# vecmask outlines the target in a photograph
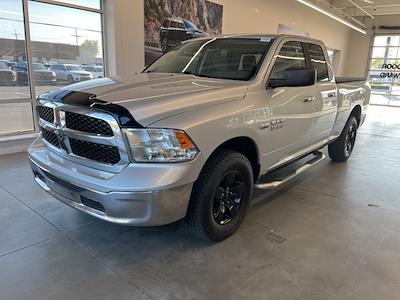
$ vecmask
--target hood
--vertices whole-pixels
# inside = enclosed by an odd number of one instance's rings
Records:
[[[196,37],[200,37],[207,36],[209,35],[205,32],[197,29],[198,30],[195,30]]]
[[[147,126],[157,121],[174,115],[208,106],[214,105],[230,101],[241,100],[244,96],[247,89],[247,83],[239,81],[196,77],[192,75],[182,74],[172,74],[143,73],[124,79],[118,77],[98,79],[74,84],[62,88],[57,91],[62,91],[81,92],[90,95],[96,99],[121,106],[128,111],[136,121],[143,126]]]

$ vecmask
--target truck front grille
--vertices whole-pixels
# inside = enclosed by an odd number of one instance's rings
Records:
[[[37,113],[39,117],[40,118],[50,123],[53,123],[54,121],[54,112],[53,108],[49,107],[41,106],[37,106]]]
[[[113,171],[121,170],[129,161],[124,140],[122,136],[121,130],[116,120],[111,114],[95,111],[88,108],[77,107],[49,101],[39,101],[37,108],[37,113],[42,137],[47,143],[48,147],[60,155],[73,160],[77,160],[83,164]]]
[[[60,146],[59,141],[57,135],[53,132],[55,131],[44,129],[46,128],[41,127],[40,129],[41,129],[43,139],[44,139],[48,142],[54,146],[58,148],[60,148]]]
[[[98,144],[70,138],[69,140],[70,142],[72,153],[81,157],[85,157],[85,158],[104,163],[111,164],[115,164],[120,161],[120,157],[119,152],[117,147],[106,145]]]
[[[66,112],[65,118],[66,122],[66,127],[72,129],[90,133],[99,134],[109,136],[113,136],[113,132],[111,126],[105,121],[100,119],[71,112]]]

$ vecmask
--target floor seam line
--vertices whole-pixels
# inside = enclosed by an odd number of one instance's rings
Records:
[[[128,279],[122,275],[115,271],[109,266],[98,256],[92,251],[82,245],[66,233],[62,232],[62,236],[63,235],[69,239],[79,247],[90,255],[103,265],[105,268],[111,272],[116,276],[124,281],[129,285],[135,288],[148,298],[154,300],[155,298],[150,294],[139,284],[134,281]]]
[[[45,239],[31,244],[15,250],[0,255],[0,258],[2,258],[9,255],[13,254],[28,248],[39,245],[39,244],[44,243],[51,240],[56,238],[61,237],[61,234],[57,234],[57,235]]]
[[[5,188],[1,186],[0,187],[2,189],[9,194],[19,202],[28,208],[41,218],[47,223],[53,227],[58,231],[62,233],[62,230],[55,225],[33,208],[20,199],[15,195],[11,192]]]
[[[54,227],[59,233],[58,237],[63,236],[70,240],[83,250],[88,253],[99,262],[107,269],[119,278],[123,279],[126,283],[140,291],[141,293],[150,299],[156,299],[151,295],[150,295],[146,292],[144,288],[143,288],[135,282],[133,282],[127,279],[113,270],[104,262],[90,250],[85,248],[71,237],[64,232],[51,222],[48,220],[34,209],[5,188],[1,186],[0,187],[0,188],[4,190],[5,192],[9,194],[19,202],[31,210],[37,215],[44,220],[50,225]],[[54,238],[56,237],[51,237]]]

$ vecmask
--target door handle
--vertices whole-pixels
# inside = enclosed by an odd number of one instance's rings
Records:
[[[328,96],[330,98],[336,97],[336,93],[329,93]]]
[[[316,99],[315,98],[314,96],[311,96],[304,98],[303,102],[306,103],[312,102]]]

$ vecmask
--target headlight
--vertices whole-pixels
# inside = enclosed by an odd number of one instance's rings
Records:
[[[178,162],[193,160],[199,151],[192,141],[187,135],[186,133],[180,130],[166,129],[124,129],[125,136],[126,136],[129,143],[132,159],[136,162]]]

